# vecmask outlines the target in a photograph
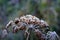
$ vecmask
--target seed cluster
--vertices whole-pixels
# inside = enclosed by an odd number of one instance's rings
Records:
[[[30,15],[27,15],[20,17],[20,21],[24,22],[28,24],[37,24],[43,27],[44,26],[49,26],[47,22],[43,20],[41,20],[35,16]]]

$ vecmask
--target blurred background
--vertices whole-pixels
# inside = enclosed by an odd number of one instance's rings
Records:
[[[59,36],[60,36],[60,0],[0,0],[0,29],[3,27],[5,27],[7,23],[11,20],[13,20],[17,17],[19,17],[23,15],[29,14],[37,16],[37,17],[46,21],[47,21],[47,22],[49,25],[52,31],[56,31]],[[19,34],[15,34],[15,35],[15,39],[17,36],[16,35],[17,35]],[[11,35],[10,36],[13,34],[11,32]],[[19,35],[21,35],[20,33]],[[21,38],[20,40],[22,40]],[[12,37],[13,37],[13,36],[12,35]],[[10,39],[11,39],[12,38],[10,38]]]

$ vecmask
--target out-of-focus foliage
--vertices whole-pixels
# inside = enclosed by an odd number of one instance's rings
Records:
[[[56,8],[56,10],[59,14],[60,12],[60,8]]]
[[[1,5],[7,2],[9,0],[0,0],[0,5]]]

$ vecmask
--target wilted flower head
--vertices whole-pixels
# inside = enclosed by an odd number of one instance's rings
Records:
[[[18,24],[20,21],[20,19],[19,18],[15,18],[14,22],[16,23],[14,24]]]
[[[49,26],[47,22],[43,20],[40,20],[40,24],[42,28],[43,27]]]
[[[15,20],[14,21],[11,21],[6,25],[9,26],[10,24],[12,24],[12,26],[14,28],[14,30],[17,30],[18,31],[20,29],[24,30],[24,29],[26,30],[30,28],[33,28],[34,30],[35,26],[34,25],[38,25],[38,26],[36,26],[37,29],[38,27],[45,27],[45,26],[48,26],[47,22],[44,21],[44,20],[40,20],[39,18],[36,17],[36,16],[32,16],[32,15],[25,15],[25,16],[21,16],[20,18],[15,18]],[[18,29],[18,30],[17,30]]]
[[[35,23],[36,21],[36,23],[40,21],[40,19],[34,16],[30,15],[26,15],[21,17],[20,16],[20,20],[24,21],[22,22],[31,23]]]
[[[9,22],[6,26],[7,29],[9,26],[12,26],[10,25],[14,22],[12,20],[10,21]]]

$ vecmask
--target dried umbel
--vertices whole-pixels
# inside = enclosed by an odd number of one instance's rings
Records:
[[[27,23],[27,24],[30,23],[36,23],[40,22],[39,18],[36,17],[31,15],[28,15],[20,17],[20,20]]]
[[[24,30],[25,32],[26,34],[27,32],[27,40],[28,40],[30,34],[29,30],[34,30],[37,36],[40,36],[38,35],[42,36],[42,32],[41,34],[39,30],[38,32],[37,29],[40,30],[39,28],[44,28],[45,26],[49,26],[44,20],[40,20],[40,19],[34,16],[30,15],[24,15],[26,16],[22,16],[19,18],[15,18],[15,20],[14,21],[10,21],[6,26],[7,30],[9,27],[10,26],[12,26],[12,31],[15,33],[20,30]]]
[[[20,18],[21,21],[26,23],[29,24],[35,24],[36,25],[37,24],[41,26],[39,27],[42,27],[49,26],[47,22],[43,20],[41,20],[38,18],[34,16],[30,15],[26,15],[21,17]]]
[[[45,27],[50,25],[46,24],[48,23],[43,20],[41,20],[35,16],[29,15],[24,15],[26,16],[22,16],[18,18],[16,18],[13,20],[9,21],[9,22],[6,26],[6,27],[8,30],[9,26],[11,26],[13,30],[11,31],[16,32],[19,30],[25,30],[26,31],[31,28],[33,29],[41,27],[39,28],[47,28]]]

